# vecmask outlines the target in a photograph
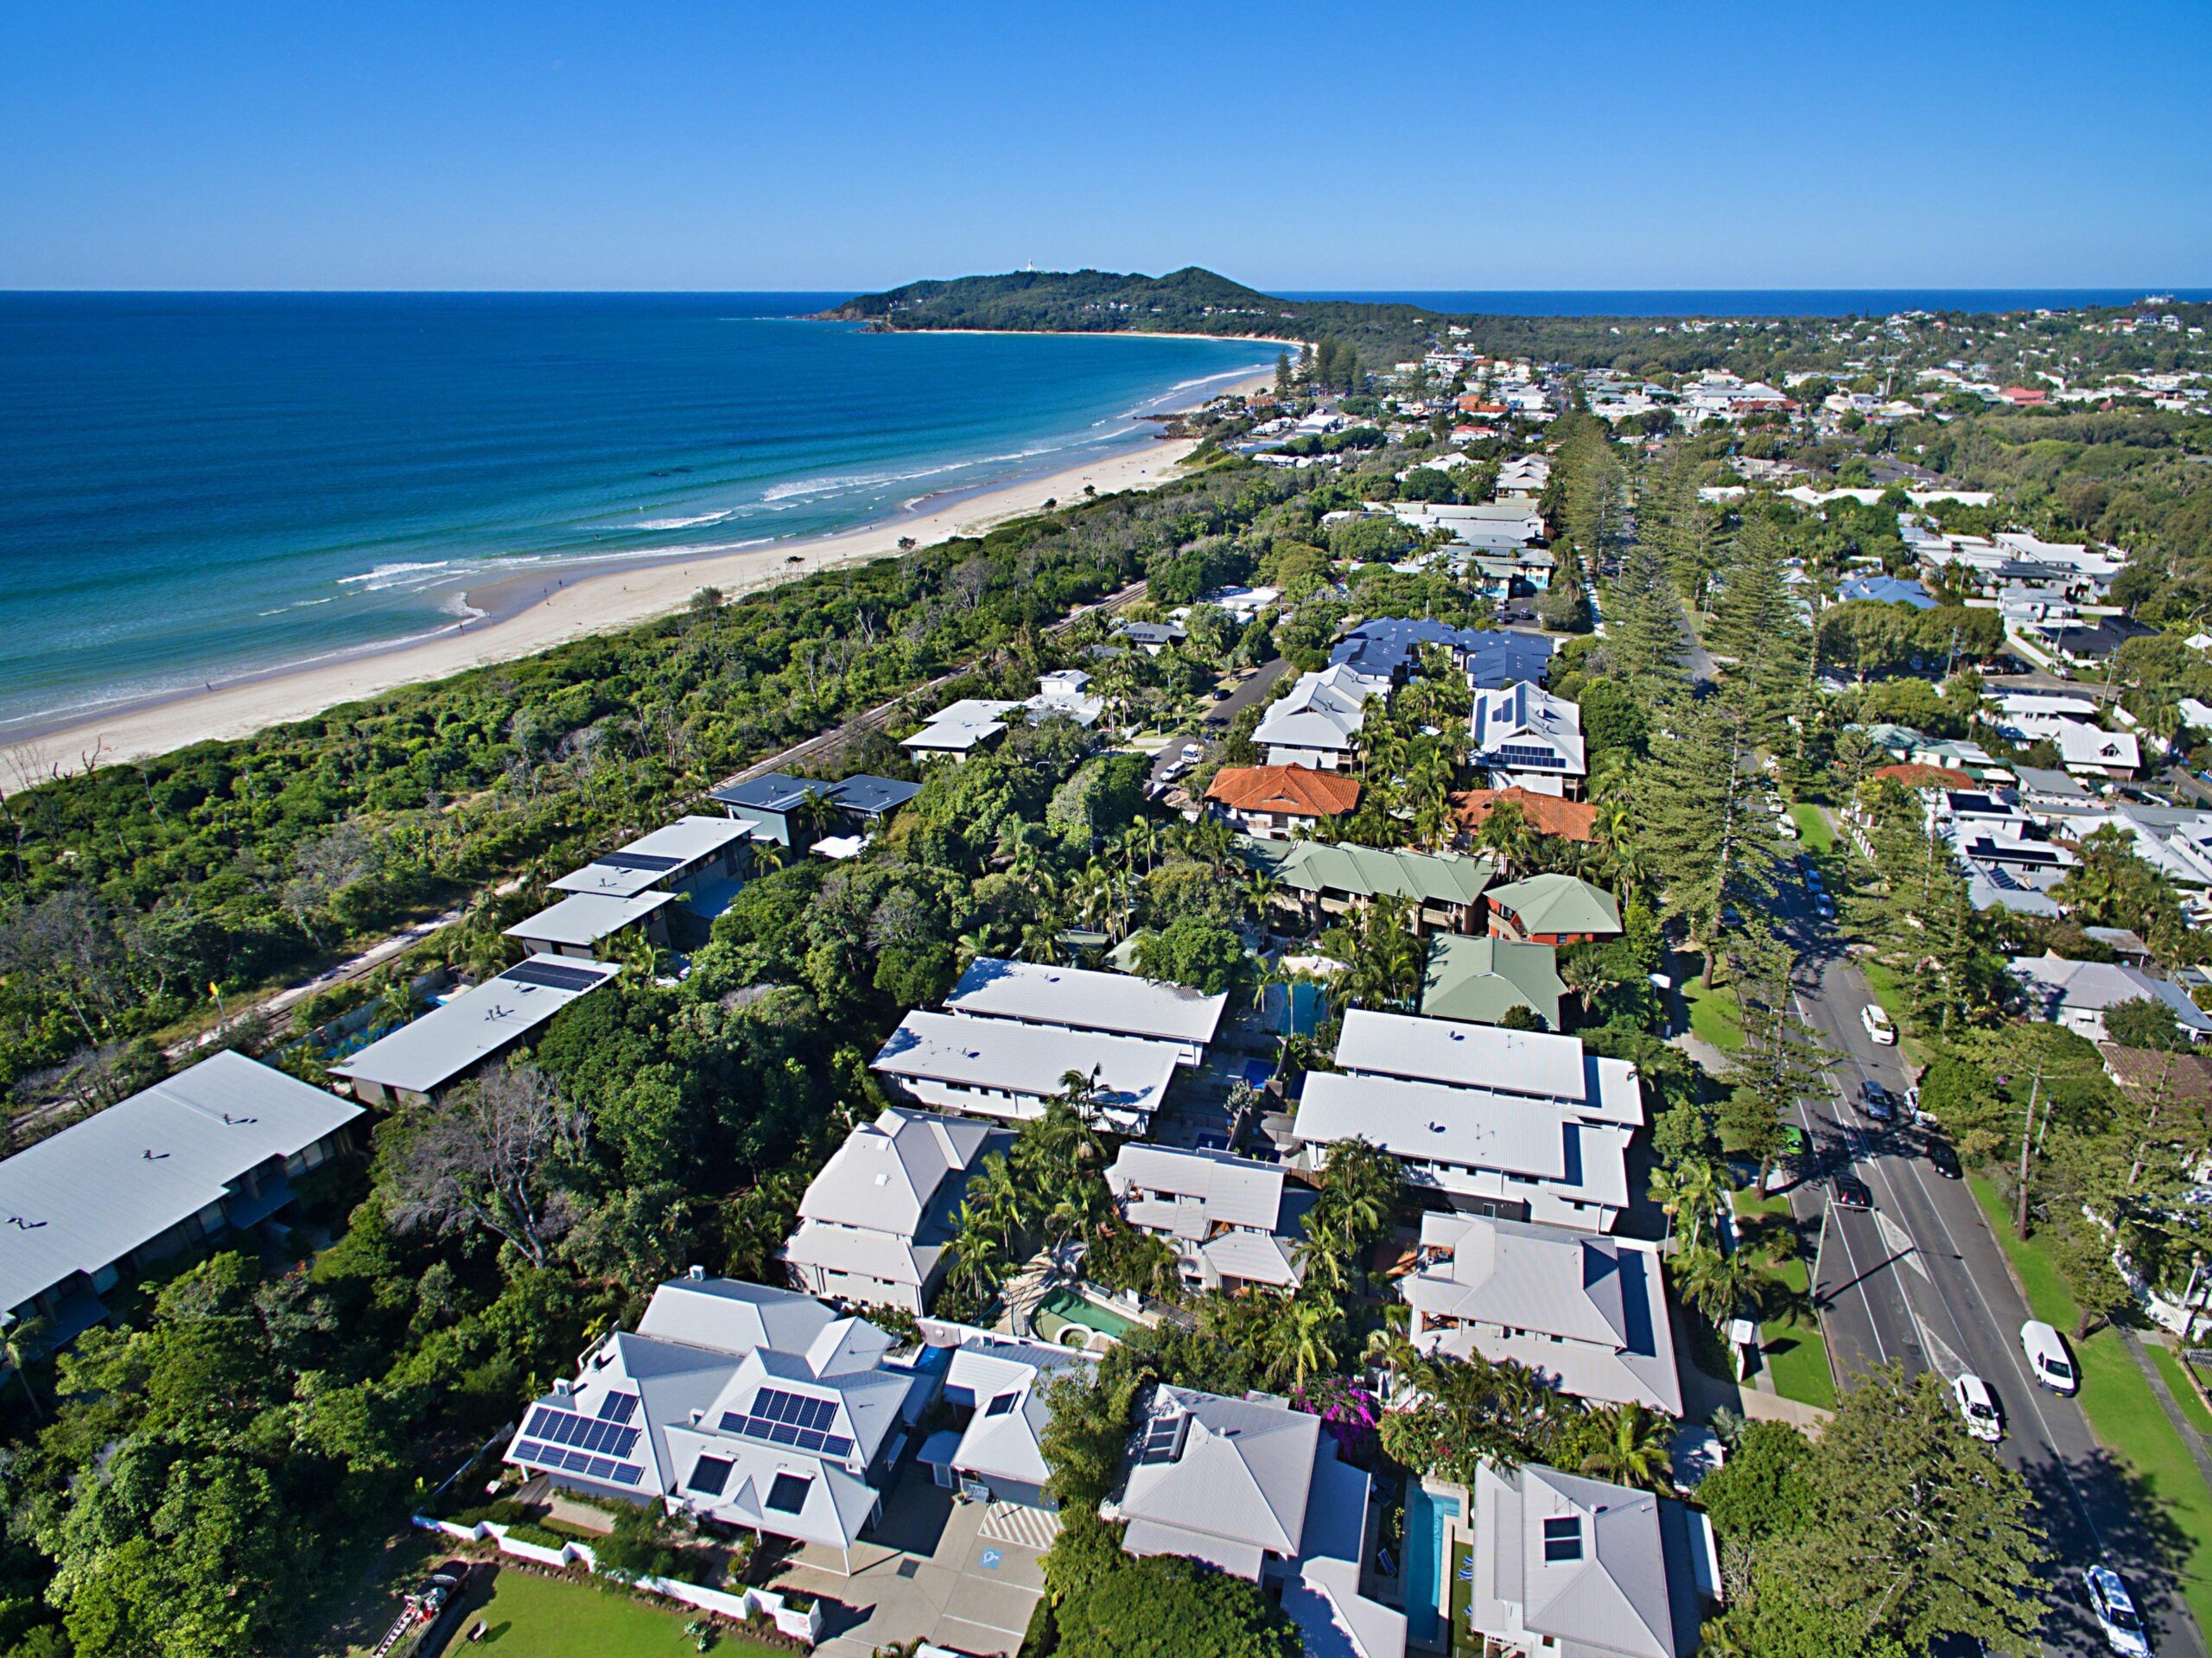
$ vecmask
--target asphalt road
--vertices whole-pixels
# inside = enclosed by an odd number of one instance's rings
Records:
[[[2207,1647],[2161,1562],[2181,1554],[2184,1540],[2160,1534],[2160,1521],[2125,1469],[2100,1447],[2077,1401],[2048,1393],[2030,1379],[2017,1337],[2029,1314],[1983,1213],[1964,1185],[1938,1176],[1910,1123],[1875,1124],[1858,1109],[1860,1082],[1871,1077],[1900,1096],[1908,1079],[1897,1047],[1875,1045],[1859,1020],[1870,996],[1832,924],[1819,920],[1803,888],[1787,886],[1777,906],[1801,953],[1799,1009],[1834,1053],[1834,1096],[1803,1114],[1816,1173],[1791,1194],[1800,1220],[1821,1221],[1823,1175],[1847,1170],[1866,1181],[1874,1198],[1872,1210],[1829,1210],[1823,1226],[1814,1291],[1833,1362],[1844,1377],[1891,1361],[1951,1378],[1969,1369],[1989,1384],[2006,1425],[1999,1457],[2021,1473],[2037,1496],[2057,1575],[2063,1580],[2102,1560],[2127,1579],[2152,1625],[2154,1651],[2178,1658],[2203,1658]],[[2062,1596],[2044,1627],[2050,1653],[2087,1655],[2106,1650],[2100,1632],[2084,1609]]]

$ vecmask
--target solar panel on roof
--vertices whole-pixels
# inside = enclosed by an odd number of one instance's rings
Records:
[[[531,961],[512,967],[499,975],[500,979],[512,983],[579,992],[588,990],[599,984],[605,975],[602,971],[542,961]]]
[[[811,1480],[804,1477],[789,1473],[779,1473],[772,1483],[766,1504],[768,1509],[796,1515],[803,1510]]]
[[[702,1495],[719,1496],[722,1494],[734,1464],[731,1459],[702,1455],[695,1463],[686,1483],[688,1490]]]
[[[575,1413],[541,1407],[533,1413],[526,1433],[550,1446],[573,1447],[583,1453],[628,1458],[642,1431],[614,1420],[583,1417]]]
[[[601,1398],[598,1413],[601,1419],[626,1424],[631,1420],[638,1407],[639,1398],[636,1394],[611,1391]]]
[[[600,855],[592,861],[594,864],[647,873],[661,873],[678,867],[685,861],[677,857],[618,851]]]

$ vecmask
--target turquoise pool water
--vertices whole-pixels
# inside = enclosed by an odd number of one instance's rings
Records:
[[[1044,1329],[1043,1315],[1052,1315],[1063,1322],[1077,1324],[1116,1337],[1123,1337],[1136,1326],[1136,1321],[1103,1308],[1071,1291],[1063,1289],[1051,1292],[1038,1303],[1038,1325]]]
[[[1404,1600],[1409,1638],[1433,1642],[1438,1636],[1440,1586],[1443,1567],[1443,1515],[1459,1516],[1458,1498],[1433,1496],[1415,1480],[1408,1480],[1406,1510]]]

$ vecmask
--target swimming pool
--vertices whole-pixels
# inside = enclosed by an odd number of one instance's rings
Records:
[[[1432,1643],[1438,1636],[1439,1585],[1443,1563],[1443,1515],[1459,1516],[1459,1508],[1457,1497],[1431,1496],[1415,1477],[1408,1481],[1403,1571],[1404,1603],[1408,1637]]]
[[[1041,1299],[1031,1320],[1039,1333],[1050,1341],[1056,1341],[1064,1326],[1073,1323],[1121,1339],[1138,1325],[1136,1320],[1101,1307],[1071,1289],[1054,1289]]]

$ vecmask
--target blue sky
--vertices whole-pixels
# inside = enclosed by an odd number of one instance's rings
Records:
[[[1022,264],[1160,270],[1193,263],[1277,289],[2212,284],[2212,8],[2197,0],[2113,8],[2066,4],[1424,3],[816,4],[208,3],[16,0],[0,10],[0,287],[839,289]]]

